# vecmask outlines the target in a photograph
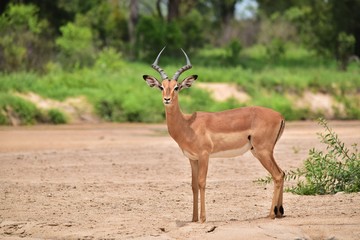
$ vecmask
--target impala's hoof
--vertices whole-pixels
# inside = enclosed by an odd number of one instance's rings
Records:
[[[284,210],[283,206],[280,206],[279,209],[279,213],[278,211],[277,217],[282,217],[284,214]]]
[[[278,218],[282,218],[284,214],[284,209],[282,205],[278,208],[276,205],[273,210],[269,215],[269,218],[273,219]]]

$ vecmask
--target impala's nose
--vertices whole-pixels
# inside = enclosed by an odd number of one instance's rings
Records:
[[[171,100],[171,98],[165,98],[164,96],[164,102],[165,104],[169,104]]]

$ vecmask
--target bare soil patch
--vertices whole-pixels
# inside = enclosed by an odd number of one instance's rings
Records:
[[[268,174],[250,152],[239,158],[223,159],[212,159],[210,163],[207,188],[207,223],[190,223],[192,211],[192,198],[190,165],[175,143],[167,134],[165,125],[121,124],[97,124],[87,125],[12,127],[0,127],[0,239],[7,239],[219,239],[360,239],[360,194],[339,194],[328,196],[299,196],[284,192],[285,218],[273,220],[263,218],[268,214],[273,190],[272,184],[264,186],[252,182]],[[321,146],[315,133],[322,130],[315,122],[288,123],[284,133],[275,150],[275,156],[280,166],[286,170],[300,166],[307,155],[309,148]],[[350,122],[330,122],[333,128],[346,143],[360,143],[360,120]]]
[[[237,84],[221,83],[197,83],[196,86],[200,88],[204,89],[210,92],[213,98],[217,101],[224,101],[233,98],[240,102],[240,103],[244,103],[250,100],[251,98],[245,91],[241,91],[236,85]]]

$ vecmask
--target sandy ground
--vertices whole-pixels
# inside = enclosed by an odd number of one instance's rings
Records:
[[[175,143],[167,134],[165,125],[98,124],[92,125],[0,127],[0,239],[7,239],[219,239],[360,239],[360,194],[339,194],[328,196],[300,196],[284,192],[285,218],[272,220],[263,217],[268,214],[273,190],[272,185],[260,185],[253,181],[268,174],[249,152],[241,157],[229,159],[212,159],[210,163],[207,188],[207,222],[203,224],[190,222],[192,211],[192,193],[190,183],[190,165]],[[285,131],[277,146],[275,155],[280,166],[286,171],[299,166],[306,157],[309,148],[321,146],[315,133],[322,130],[315,122],[288,123]],[[332,127],[346,143],[360,143],[360,121],[354,122],[331,122]]]

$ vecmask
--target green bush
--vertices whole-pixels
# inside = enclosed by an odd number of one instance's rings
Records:
[[[95,62],[95,68],[104,71],[106,70],[111,71],[120,71],[124,65],[124,64],[121,53],[117,52],[115,49],[110,47],[111,48],[106,48],[104,49],[99,53]]]
[[[79,26],[75,23],[70,22],[60,28],[61,33],[62,35],[56,39],[56,44],[59,48],[60,53],[59,58],[62,65],[67,69],[73,69],[78,67],[87,66],[93,64],[95,51],[93,44],[93,36],[90,28],[85,26]]]
[[[257,94],[254,100],[253,101],[254,105],[257,105],[267,107],[275,110],[279,112],[283,115],[285,119],[291,121],[291,120],[306,119],[308,115],[309,111],[310,110],[299,108],[294,108],[293,103],[283,95],[275,93],[273,93],[269,94],[265,92],[262,94]]]
[[[12,120],[19,121],[23,125],[27,125],[36,123],[37,119],[40,117],[40,113],[36,106],[30,102],[26,101],[19,97],[13,96],[9,94],[0,93],[0,122],[2,124],[10,124]]]
[[[309,157],[305,162],[303,167],[290,172],[287,176],[288,179],[298,179],[297,185],[289,189],[290,192],[303,195],[326,194],[333,194],[339,192],[360,192],[360,154],[355,143],[353,149],[352,153],[339,138],[337,134],[330,128],[324,119],[320,119],[319,123],[324,129],[326,133],[319,133],[320,141],[326,145],[326,152],[314,148],[309,151]]]
[[[1,71],[9,72],[32,69],[37,70],[41,70],[42,66],[47,62],[52,51],[52,43],[46,39],[45,34],[47,25],[47,21],[38,19],[38,9],[35,5],[15,4],[9,4],[4,13],[0,15],[0,65]]]
[[[352,35],[347,34],[344,32],[340,32],[338,35],[338,41],[337,58],[339,62],[340,69],[345,71],[346,70],[349,63],[349,58],[350,60],[351,55],[353,55],[356,41],[354,36]]]
[[[286,173],[286,180],[298,180],[296,185],[285,190],[299,195],[334,194],[338,192],[360,192],[360,153],[357,148],[357,144],[352,144],[352,151],[339,139],[337,134],[329,127],[327,122],[323,119],[319,119],[319,123],[324,129],[325,133],[318,133],[320,140],[320,142],[326,144],[326,150],[324,151],[313,148],[309,150],[309,157],[304,161],[304,166],[290,171]],[[256,181],[262,183],[268,183],[272,181],[270,176]]]
[[[241,56],[241,61],[247,62],[246,66],[225,66],[221,65],[226,55],[226,49],[212,49],[202,50],[195,54],[189,54],[193,67],[183,77],[193,74],[200,75],[192,88],[180,92],[180,104],[184,112],[189,113],[196,111],[216,111],[243,106],[235,100],[231,99],[225,102],[218,102],[211,98],[210,94],[196,87],[197,83],[215,82],[234,83],[249,94],[251,98],[245,105],[258,105],[273,108],[283,114],[287,120],[314,119],[315,115],[308,110],[294,107],[293,99],[300,99],[303,92],[307,90],[331,94],[336,100],[344,105],[345,114],[338,113],[338,117],[349,119],[360,119],[360,110],[358,94],[360,83],[360,70],[359,66],[354,66],[346,72],[337,71],[336,62],[320,62],[305,50],[291,48],[279,62],[267,62],[265,48],[257,46],[251,49],[244,49]],[[153,59],[147,63],[125,61],[118,52],[111,48],[105,48],[99,55],[93,67],[85,67],[71,71],[67,71],[56,65],[49,67],[49,72],[43,75],[32,72],[0,73],[0,94],[11,94],[15,92],[33,92],[44,97],[62,101],[69,97],[86,96],[95,109],[97,114],[108,121],[133,121],[160,122],[164,120],[164,110],[161,99],[161,93],[148,87],[142,78],[142,74],[150,74],[158,78],[158,73],[150,67]],[[184,57],[178,49],[179,58],[162,58],[160,64],[170,76],[184,64]],[[163,60],[167,60],[164,65]]]
[[[285,42],[282,39],[278,38],[273,38],[270,43],[266,45],[266,51],[268,56],[271,61],[277,61],[282,57],[285,55],[286,50],[285,46]]]
[[[240,41],[233,39],[235,40],[230,41],[230,42],[226,48],[227,53],[226,58],[226,62],[231,65],[235,65],[239,64],[239,57],[243,47],[242,46],[240,42]]]
[[[181,31],[186,33],[184,36],[184,43],[182,47],[184,49],[189,53],[193,52],[195,50],[201,48],[199,47],[203,47],[206,40],[206,30],[207,25],[206,21],[204,17],[199,11],[194,8],[192,8],[188,14],[180,19],[179,18],[180,27]]]
[[[141,56],[138,52],[139,57],[146,60],[153,61],[156,56],[163,46],[167,45],[167,56],[172,55],[179,53],[179,49],[184,47],[185,41],[185,36],[183,32],[179,23],[174,21],[172,22],[167,22],[155,17],[141,17],[136,29],[137,33],[137,49],[140,50],[141,48]],[[166,58],[165,54],[162,59]]]
[[[58,124],[63,124],[67,123],[67,118],[65,114],[59,110],[57,109],[50,109],[47,113],[47,114],[49,118],[49,123]]]

